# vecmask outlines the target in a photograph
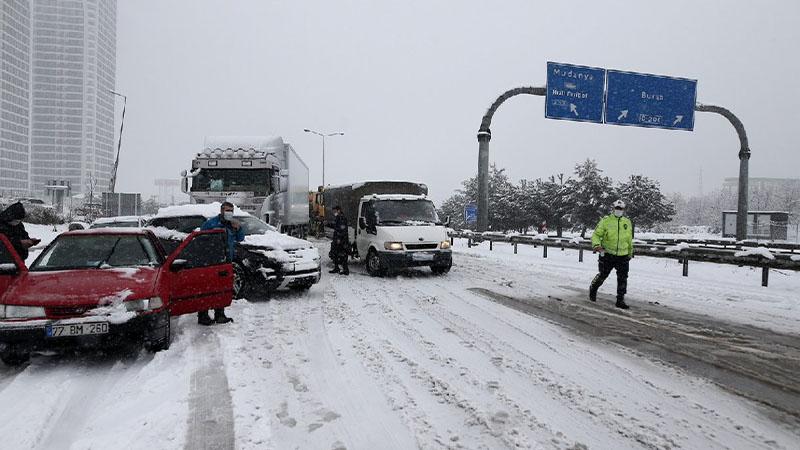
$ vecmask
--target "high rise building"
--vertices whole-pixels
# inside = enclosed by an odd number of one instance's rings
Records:
[[[33,0],[33,16],[31,143],[31,188],[35,194],[43,193],[47,184],[55,180],[67,180],[72,187],[72,193],[107,190],[114,160],[114,96],[109,91],[114,89],[114,76],[116,68],[116,0]]]
[[[23,196],[29,194],[30,144],[30,53],[31,31],[30,0],[3,0],[0,12],[0,196]]]

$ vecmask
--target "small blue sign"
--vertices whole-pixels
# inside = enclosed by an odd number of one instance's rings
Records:
[[[694,113],[696,99],[696,80],[637,73],[607,70],[608,81],[605,116],[605,122],[611,124],[693,131]]]
[[[605,78],[605,69],[549,62],[547,62],[547,78],[545,118],[601,123],[603,122],[603,113]]]
[[[473,204],[467,204],[464,208],[464,219],[466,223],[477,223],[478,210],[477,205]]]

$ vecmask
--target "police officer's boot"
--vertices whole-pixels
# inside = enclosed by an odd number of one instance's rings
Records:
[[[619,296],[618,295],[615,305],[617,308],[624,309],[628,309],[630,308],[625,302],[623,297]]]
[[[342,269],[341,274],[344,275],[349,275],[349,270],[347,257],[345,257],[342,261]]]
[[[329,273],[334,274],[339,273],[340,271],[338,264],[335,264],[332,270],[329,271]]]

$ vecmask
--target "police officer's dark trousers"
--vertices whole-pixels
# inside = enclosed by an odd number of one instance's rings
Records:
[[[627,283],[630,256],[619,256],[605,253],[599,257],[598,264],[599,272],[592,281],[590,288],[590,298],[594,299],[599,288],[610,274],[612,270],[616,270],[617,278],[617,300],[623,300],[627,290]]]

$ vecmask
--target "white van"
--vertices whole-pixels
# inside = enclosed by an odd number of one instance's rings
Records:
[[[355,244],[356,256],[364,260],[368,273],[377,276],[411,267],[428,266],[436,274],[446,274],[452,266],[452,253],[446,229],[448,221],[440,218],[432,201],[427,198],[427,186],[418,183],[378,181],[326,188],[323,193],[327,213],[334,206],[340,206],[348,221],[351,242]],[[334,220],[331,214],[324,219],[330,224]]]

